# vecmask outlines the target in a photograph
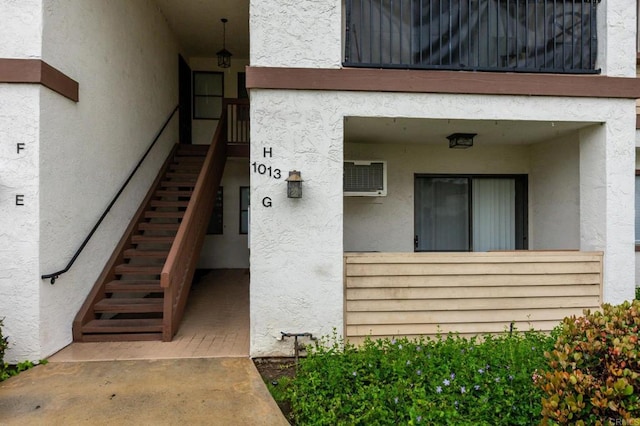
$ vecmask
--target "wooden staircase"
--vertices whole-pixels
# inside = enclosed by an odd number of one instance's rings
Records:
[[[176,328],[167,317],[176,304],[184,303],[164,299],[169,287],[161,283],[161,276],[173,244],[193,195],[209,149],[209,145],[176,145],[164,165],[137,213],[75,320],[73,327],[74,340],[87,342],[94,341],[160,340],[170,340]],[[189,282],[185,284],[187,294],[196,261],[191,261],[190,269],[183,274]],[[226,155],[225,150],[215,155],[225,157],[217,161],[217,167],[223,166]],[[219,185],[222,173],[220,169],[212,179]],[[199,233],[204,234],[206,227],[199,224]],[[215,194],[216,188],[205,188]],[[203,235],[197,238],[201,246]],[[207,218],[210,213],[212,206],[205,206],[209,211]]]

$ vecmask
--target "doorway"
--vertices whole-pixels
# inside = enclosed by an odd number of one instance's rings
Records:
[[[496,176],[480,175],[415,175],[414,251],[468,251],[519,250],[527,248],[527,175]]]

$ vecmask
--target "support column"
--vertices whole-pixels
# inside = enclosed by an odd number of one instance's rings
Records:
[[[604,252],[604,278],[603,298],[606,303],[618,304],[625,300],[633,300],[635,284],[634,274],[635,266],[634,239],[634,177],[635,163],[634,147],[635,137],[631,121],[635,119],[631,114],[621,114],[604,123],[584,129],[580,132],[580,250],[595,250]],[[621,105],[619,111],[632,111]]]

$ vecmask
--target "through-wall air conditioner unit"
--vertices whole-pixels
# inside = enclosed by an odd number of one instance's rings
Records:
[[[386,161],[364,161],[344,160],[344,173],[343,184],[344,196],[369,196],[378,197],[387,195],[387,166]]]

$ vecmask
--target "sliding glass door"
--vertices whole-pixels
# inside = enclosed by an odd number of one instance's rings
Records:
[[[420,175],[415,177],[415,234],[414,245],[416,251],[478,251],[527,249],[526,236],[526,176],[438,176]]]

